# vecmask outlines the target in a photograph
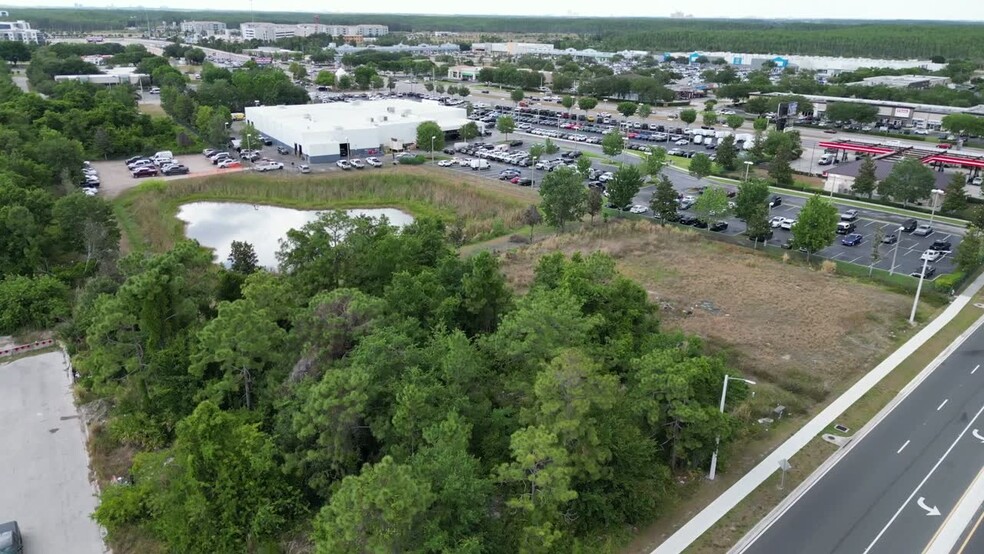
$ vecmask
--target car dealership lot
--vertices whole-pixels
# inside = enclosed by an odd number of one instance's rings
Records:
[[[92,161],[92,166],[98,171],[101,181],[98,193],[108,198],[112,198],[148,179],[162,179],[166,181],[171,180],[197,176],[231,170],[220,170],[201,154],[188,154],[173,157],[177,162],[186,165],[191,171],[185,175],[163,176],[144,178],[134,178],[129,170],[122,160],[100,161]]]

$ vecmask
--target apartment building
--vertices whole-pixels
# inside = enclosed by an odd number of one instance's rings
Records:
[[[180,25],[180,29],[183,34],[205,35],[209,36],[217,34],[224,34],[226,31],[226,23],[215,21],[183,21]]]

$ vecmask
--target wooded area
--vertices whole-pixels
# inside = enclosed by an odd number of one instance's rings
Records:
[[[342,24],[374,23],[388,25],[392,32],[435,31],[577,34],[579,39],[562,42],[562,46],[595,47],[613,50],[642,49],[656,51],[731,51],[742,52],[927,59],[933,56],[958,57],[977,59],[984,58],[984,43],[979,39],[982,27],[978,24],[934,22],[882,22],[842,21],[798,22],[763,20],[734,20],[643,18],[461,16],[433,16],[398,14],[332,14],[320,14],[321,21]],[[18,8],[18,14],[38,28],[58,32],[120,31],[129,26],[146,29],[147,25],[189,19],[217,20],[233,25],[258,18],[249,12],[204,12],[161,10],[97,10]],[[279,23],[311,22],[313,13],[265,12],[261,20]]]

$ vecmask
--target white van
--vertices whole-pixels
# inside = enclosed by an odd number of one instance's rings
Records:
[[[454,150],[460,152],[468,148],[469,144],[468,142],[456,142],[454,145]]]
[[[698,144],[696,145],[702,144],[703,140],[703,136],[699,134],[695,134],[692,140],[693,144]]]
[[[152,157],[157,158],[167,158],[169,159],[173,158],[173,153],[170,151],[159,151]]]
[[[473,159],[470,164],[472,170],[487,170],[491,167],[488,161],[484,159]]]
[[[834,154],[826,153],[819,158],[818,165],[831,165],[834,160]]]

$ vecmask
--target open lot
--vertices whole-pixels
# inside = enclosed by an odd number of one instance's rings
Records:
[[[908,327],[905,322],[912,298],[847,278],[780,261],[734,245],[706,240],[692,230],[660,226],[642,221],[590,225],[585,231],[554,236],[534,245],[506,254],[503,267],[512,285],[523,290],[531,281],[536,262],[545,253],[560,251],[567,253],[602,251],[614,256],[622,272],[643,285],[652,300],[661,306],[663,325],[705,337],[713,349],[722,349],[732,365],[759,382],[754,405],[767,409],[782,404],[795,414],[802,412],[853,381],[894,343],[897,333]]]
[[[112,160],[108,161],[93,161],[92,165],[98,172],[101,180],[100,193],[108,198],[115,198],[124,191],[134,187],[147,180],[147,178],[134,178],[122,160]],[[228,173],[238,171],[234,169],[221,170],[216,168],[208,159],[201,155],[189,154],[175,156],[176,161],[187,166],[191,172],[186,175],[163,176],[153,178],[167,181],[176,180],[192,177],[208,175],[224,172]]]
[[[3,484],[0,488],[0,521],[17,520],[24,535],[26,553],[52,553],[101,554],[104,550],[99,528],[89,517],[98,503],[90,479],[82,424],[72,398],[71,381],[63,352],[57,351],[27,357],[8,363],[0,362],[0,390],[4,399],[0,403],[0,432],[5,444],[0,450],[0,465],[3,469]]]

